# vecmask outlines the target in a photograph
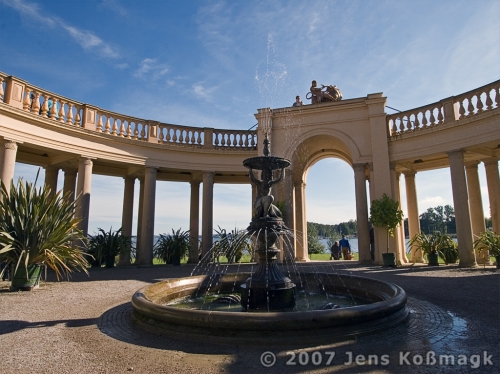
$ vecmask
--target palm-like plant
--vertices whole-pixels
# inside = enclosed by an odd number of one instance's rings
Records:
[[[252,254],[252,246],[250,242],[250,236],[246,230],[239,230],[236,228],[229,234],[227,234],[226,230],[219,227],[219,230],[215,230],[220,238],[217,247],[218,254],[222,254],[225,255],[229,263],[239,262],[245,252],[247,253]]]
[[[44,264],[54,270],[58,279],[64,274],[68,277],[73,270],[82,270],[87,273],[88,262],[82,249],[74,246],[74,242],[84,243],[85,239],[81,230],[76,227],[80,220],[75,217],[75,201],[68,201],[67,196],[62,196],[61,190],[53,195],[48,186],[36,188],[35,183],[25,182],[19,179],[16,187],[12,181],[9,193],[2,181],[0,189],[0,261],[6,261],[7,265],[14,264],[15,268],[14,275],[21,265],[27,269],[30,264]]]
[[[495,256],[495,257],[500,256],[500,236],[491,230],[487,230],[487,231],[480,233],[477,238],[474,242],[474,246],[478,251],[489,249],[490,255]]]
[[[93,265],[101,266],[104,260],[106,261],[108,267],[112,267],[114,264],[114,260],[117,255],[122,254],[120,255],[130,254],[131,248],[131,238],[122,234],[122,227],[116,231],[113,231],[111,227],[108,233],[101,228],[98,228],[98,234],[89,237],[88,252],[90,254],[94,257]]]
[[[417,234],[409,241],[408,246],[421,250],[426,255],[437,255],[447,263],[455,262],[458,257],[458,253],[456,244],[452,238],[448,235],[437,232],[427,235],[422,232]]]
[[[189,230],[185,231],[177,230],[172,229],[172,234],[160,234],[158,241],[155,244],[153,251],[154,257],[168,264],[178,265],[180,263],[180,259],[188,255],[189,249],[189,243],[190,239]]]

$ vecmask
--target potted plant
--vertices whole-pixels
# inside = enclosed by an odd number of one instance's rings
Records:
[[[172,234],[161,234],[153,249],[154,257],[166,263],[176,266],[180,265],[181,259],[187,256],[189,252],[189,240],[190,242],[189,230],[185,231],[177,230],[172,229]]]
[[[122,227],[113,233],[112,226],[108,233],[99,227],[97,234],[89,237],[88,252],[90,254],[95,258],[91,265],[99,267],[104,263],[107,268],[114,268],[116,256],[120,255],[124,255],[131,252],[131,238],[122,234]]]
[[[389,237],[394,237],[394,231],[401,223],[403,219],[403,213],[399,206],[398,202],[392,199],[384,193],[382,198],[372,201],[370,209],[370,220],[373,226],[380,227],[386,229],[387,235],[387,248],[386,253],[382,254],[385,267],[386,266],[396,266],[396,258],[395,253],[389,253]]]
[[[408,246],[410,247],[414,247],[421,250],[427,257],[428,263],[431,266],[439,266],[438,258],[442,258],[446,264],[456,262],[458,258],[458,252],[456,248],[456,244],[450,236],[436,231],[428,235],[422,232],[417,234],[409,241]]]
[[[68,277],[73,270],[81,270],[87,273],[88,262],[86,258],[86,253],[80,248],[73,245],[74,242],[84,242],[83,232],[76,227],[80,220],[75,217],[75,202],[67,199],[60,191],[52,195],[49,186],[35,187],[38,174],[34,183],[24,182],[20,178],[16,186],[12,181],[9,193],[2,181],[0,189],[0,263],[4,262],[6,265],[0,274],[0,279],[6,270],[10,267],[12,276],[11,290],[32,290],[39,283],[41,268],[46,265],[55,271],[58,280],[64,274]]]
[[[489,250],[489,254],[495,257],[496,261],[496,268],[500,270],[500,236],[491,230],[488,230],[479,234],[474,242],[474,246],[478,251],[485,250]]]

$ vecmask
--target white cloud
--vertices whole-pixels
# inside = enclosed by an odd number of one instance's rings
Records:
[[[163,63],[159,63],[157,59],[145,58],[140,62],[139,67],[134,73],[134,76],[138,78],[146,78],[156,80],[166,74],[169,70],[168,66]]]
[[[23,0],[13,0],[9,1],[5,0],[0,0],[4,4],[10,6],[19,12],[20,14],[51,28],[60,27],[67,32],[69,36],[75,40],[84,50],[97,53],[106,58],[115,58],[119,57],[119,53],[110,45],[90,31],[80,29],[74,26],[67,24],[57,17],[49,15],[42,16],[42,14],[47,14],[47,11],[42,9],[36,4],[27,2]]]
[[[107,8],[121,16],[126,16],[128,13],[126,9],[116,0],[102,0],[102,6]]]

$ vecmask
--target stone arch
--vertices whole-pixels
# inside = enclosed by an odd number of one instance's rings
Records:
[[[309,169],[316,163],[322,159],[332,157],[340,159],[353,166],[353,159],[359,158],[359,152],[354,158],[352,155],[352,147],[357,152],[357,148],[353,142],[348,145],[341,139],[330,134],[316,134],[305,139],[294,148],[294,152],[289,156],[293,166],[293,175],[292,179],[294,183],[305,181]]]

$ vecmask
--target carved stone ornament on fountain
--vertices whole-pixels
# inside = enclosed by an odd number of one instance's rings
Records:
[[[264,141],[264,156],[250,158],[243,161],[243,165],[249,169],[249,175],[252,182],[257,188],[257,196],[254,203],[252,220],[247,230],[255,237],[256,245],[255,253],[258,257],[258,267],[254,274],[241,285],[241,304],[244,309],[256,311],[285,310],[295,307],[295,285],[289,278],[284,276],[277,265],[277,255],[281,250],[275,245],[281,235],[282,231],[287,230],[283,220],[281,211],[273,204],[274,198],[271,194],[272,186],[282,181],[285,174],[285,170],[290,164],[289,160],[279,157],[270,156],[269,147],[270,143],[266,134]],[[261,180],[255,176],[254,170],[261,171]],[[279,177],[273,180],[273,174],[274,170],[279,171]]]

